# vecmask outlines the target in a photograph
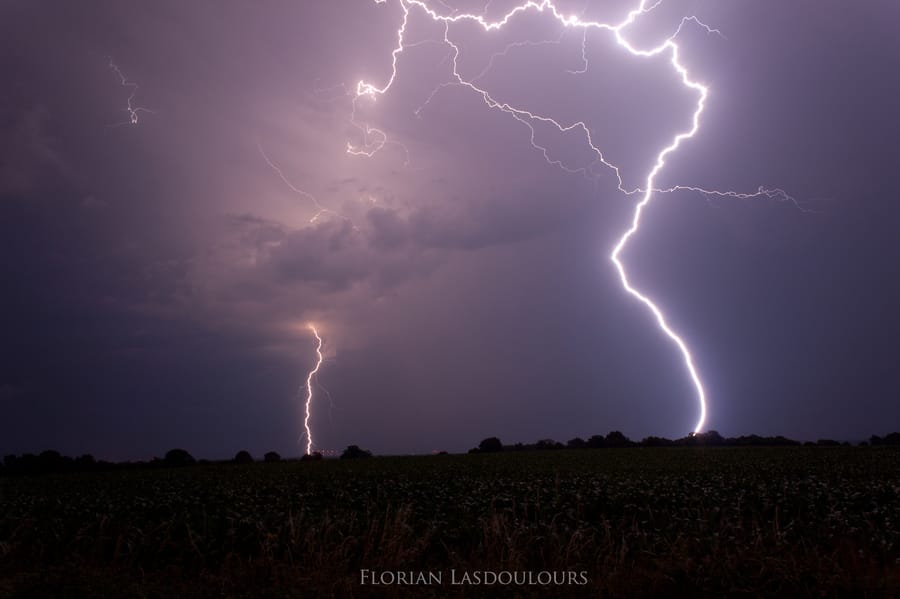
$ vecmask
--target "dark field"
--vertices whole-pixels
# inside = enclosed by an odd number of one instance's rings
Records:
[[[599,597],[676,596],[893,597],[900,591],[900,449],[896,448],[683,448],[555,451],[240,465],[223,464],[167,469],[0,478],[0,596],[141,597],[213,596],[342,597],[472,596]],[[586,586],[458,586],[450,584],[450,570],[462,571],[586,571]],[[442,571],[441,586],[361,586],[362,570]]]

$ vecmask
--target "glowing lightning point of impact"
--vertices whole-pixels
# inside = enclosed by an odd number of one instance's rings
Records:
[[[318,372],[323,361],[322,347],[323,342],[315,326],[311,324],[308,327],[316,338],[317,342],[316,355],[317,353],[317,360],[314,368],[308,374],[306,381],[306,385],[307,393],[305,403],[304,427],[307,441],[306,451],[307,455],[312,455],[313,440],[309,423],[311,412],[311,405],[313,397],[313,379]]]

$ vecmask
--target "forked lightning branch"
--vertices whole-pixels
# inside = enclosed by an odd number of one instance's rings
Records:
[[[439,41],[449,47],[453,79],[437,87],[426,100],[426,104],[445,86],[454,85],[466,88],[481,97],[487,107],[512,117],[530,130],[530,143],[550,163],[564,168],[562,162],[551,158],[549,150],[536,142],[534,124],[539,123],[555,127],[561,132],[580,132],[599,164],[614,172],[620,192],[638,197],[630,223],[613,248],[609,257],[618,273],[623,289],[646,307],[660,330],[676,346],[695,391],[699,413],[693,432],[703,431],[707,418],[707,400],[704,386],[687,343],[669,324],[659,304],[631,284],[622,256],[628,243],[639,231],[642,218],[652,199],[660,194],[678,191],[691,191],[711,196],[743,199],[760,197],[795,202],[784,190],[761,187],[753,193],[712,190],[694,186],[657,187],[657,177],[664,167],[667,158],[700,131],[701,119],[710,89],[692,78],[687,67],[681,62],[676,39],[686,25],[693,24],[706,33],[720,33],[693,16],[684,16],[673,32],[651,47],[638,47],[627,38],[629,28],[660,5],[662,0],[651,2],[641,0],[619,23],[606,23],[564,14],[552,0],[528,1],[514,7],[499,19],[489,20],[484,14],[458,13],[441,2],[430,3],[424,0],[396,0],[403,15],[395,36],[397,42],[390,55],[390,74],[382,85],[377,85],[364,80],[358,82],[353,99],[352,122],[362,133],[363,145],[348,144],[347,152],[371,158],[389,142],[388,133],[356,120],[358,102],[373,100],[389,91],[399,75],[398,60],[402,52],[413,45],[405,41],[411,11],[417,11],[443,26],[443,39]],[[458,70],[459,45],[451,39],[451,27],[462,22],[479,25],[486,34],[502,29],[518,16],[528,12],[542,13],[559,27],[595,31],[612,36],[619,48],[633,56],[644,58],[665,56],[683,86],[694,94],[696,101],[688,126],[657,151],[652,168],[641,176],[643,187],[628,189],[624,183],[620,168],[607,159],[584,120],[565,122],[496,99],[478,83],[480,76],[470,80],[463,77]],[[387,4],[385,0],[373,0],[378,4]],[[582,57],[588,61],[582,47]]]

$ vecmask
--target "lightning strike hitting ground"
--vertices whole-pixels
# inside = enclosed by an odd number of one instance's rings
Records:
[[[619,275],[623,289],[647,307],[663,333],[672,340],[680,352],[697,396],[700,414],[694,429],[695,433],[703,430],[707,417],[706,393],[687,344],[668,324],[662,311],[651,299],[630,284],[621,256],[629,240],[638,232],[644,211],[655,194],[689,191],[707,196],[737,199],[766,198],[792,202],[799,207],[795,199],[782,190],[761,187],[754,193],[710,190],[694,186],[656,187],[656,178],[664,166],[667,157],[699,131],[700,121],[709,93],[708,87],[692,79],[687,69],[679,60],[679,47],[675,40],[686,24],[692,23],[708,33],[725,37],[717,30],[709,27],[694,16],[683,17],[674,32],[655,47],[640,49],[626,39],[625,30],[641,17],[654,10],[662,1],[640,0],[621,22],[614,24],[585,20],[578,16],[562,14],[553,0],[530,0],[512,8],[500,19],[491,21],[486,18],[487,6],[482,14],[467,14],[449,10],[449,14],[441,14],[424,0],[398,0],[402,11],[402,22],[397,31],[397,44],[391,53],[391,74],[384,86],[377,86],[362,80],[357,83],[351,120],[363,133],[363,147],[358,148],[348,143],[347,152],[371,157],[389,143],[385,131],[355,122],[357,103],[364,99],[375,100],[390,89],[398,75],[398,57],[408,46],[403,43],[411,10],[418,9],[434,21],[444,25],[443,42],[450,48],[453,80],[439,85],[415,113],[419,114],[442,88],[453,85],[468,88],[480,96],[488,107],[508,114],[530,129],[530,144],[541,153],[547,162],[569,172],[594,177],[593,166],[600,164],[616,176],[618,190],[627,196],[640,195],[630,226],[621,237],[609,256]],[[468,80],[461,76],[458,69],[459,48],[450,38],[450,25],[464,21],[479,25],[487,32],[501,29],[519,14],[529,11],[546,13],[565,28],[582,28],[581,67],[568,71],[572,76],[582,75],[589,70],[586,48],[588,31],[600,31],[613,35],[618,45],[632,56],[648,58],[665,54],[684,87],[692,91],[697,97],[689,128],[677,134],[656,156],[654,165],[644,178],[644,186],[629,189],[625,185],[619,167],[608,161],[593,140],[591,130],[584,121],[565,123],[494,99],[489,92],[475,84],[492,68],[495,57],[523,44],[531,46],[559,42],[555,40],[512,44],[500,53],[493,55],[488,64],[475,78]],[[553,158],[549,149],[537,143],[534,123],[550,124],[562,133],[581,133],[596,158],[588,167],[572,168]],[[373,0],[382,5],[386,0]]]
[[[133,105],[134,98],[137,92],[138,84],[128,80],[111,58],[109,61],[109,68],[114,71],[120,80],[121,86],[131,88],[131,92],[127,99],[127,105],[125,109],[129,116],[129,120],[116,124],[116,126],[125,125],[134,125],[138,124],[139,119],[138,115],[142,112],[152,114],[156,113],[152,110],[146,108]]]
[[[317,360],[314,368],[308,374],[306,381],[306,387],[307,393],[305,401],[305,405],[304,428],[307,442],[306,452],[307,456],[312,454],[313,440],[311,430],[309,423],[311,412],[311,406],[313,398],[313,379],[318,372],[322,364],[323,360],[322,348],[323,342],[315,326],[311,324],[307,327],[311,330],[317,341],[317,349],[316,347]]]

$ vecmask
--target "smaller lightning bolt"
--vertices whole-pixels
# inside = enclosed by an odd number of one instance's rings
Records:
[[[261,144],[257,143],[257,147],[264,160],[267,164],[278,176],[287,187],[293,192],[305,198],[311,202],[316,209],[315,213],[308,221],[309,224],[315,224],[320,221],[323,217],[328,215],[336,217],[346,221],[352,225],[355,231],[359,229],[346,217],[322,205],[313,194],[295,186],[285,175],[281,168],[268,157]]]
[[[305,403],[305,409],[304,426],[307,443],[306,452],[308,456],[312,454],[313,441],[311,430],[309,423],[311,411],[311,405],[313,398],[313,379],[319,371],[323,361],[323,356],[322,351],[323,341],[316,328],[313,324],[309,324],[308,327],[316,338],[317,342],[316,355],[317,353],[317,360],[314,368],[308,374],[306,381],[306,387],[307,393]]]
[[[319,389],[321,389],[329,401],[329,420],[333,423],[333,415],[335,407],[335,403],[333,397],[327,387],[326,388],[318,379],[316,382]]]
[[[582,32],[581,53],[582,66],[578,69],[567,69],[566,72],[573,75],[579,75],[587,73],[589,66],[589,62],[587,56],[588,30],[586,27]]]
[[[347,144],[346,150],[348,154],[367,157],[371,158],[388,144],[395,144],[401,147],[406,153],[405,167],[409,165],[409,150],[402,144],[388,139],[387,134],[382,130],[371,126],[367,123],[359,123],[356,118],[356,114],[359,98],[366,97],[374,101],[378,95],[383,95],[392,84],[397,75],[397,65],[398,55],[404,50],[404,35],[409,19],[409,9],[405,3],[401,3],[404,13],[403,21],[397,33],[398,45],[392,52],[392,75],[387,84],[382,88],[378,88],[363,81],[358,82],[355,95],[352,100],[352,105],[350,121],[353,126],[360,130],[363,135],[363,142],[362,147],[355,146],[351,143]],[[375,4],[382,4],[387,0],[375,0]]]
[[[398,147],[405,153],[404,167],[408,167],[410,163],[410,151],[405,145],[395,140],[391,140],[383,130],[371,126],[367,123],[361,123],[356,119],[357,102],[360,96],[353,97],[350,119],[350,124],[361,132],[363,140],[361,147],[348,142],[346,146],[346,150],[347,154],[371,158],[386,146],[391,144]]]
[[[113,126],[128,125],[134,125],[138,124],[139,118],[138,114],[143,113],[157,114],[154,111],[144,107],[134,106],[134,98],[137,92],[138,84],[127,79],[120,69],[110,57],[109,64],[109,68],[114,71],[120,80],[121,86],[131,88],[131,92],[127,99],[127,105],[125,109],[129,116],[129,120],[119,123]]]
[[[494,64],[497,58],[506,57],[512,50],[524,47],[538,47],[546,45],[558,45],[562,43],[562,38],[566,32],[564,28],[558,37],[552,40],[527,41],[514,42],[507,45],[503,50],[493,53],[490,57],[487,64],[478,75],[471,79],[471,82],[474,83],[484,78],[494,68]]]

